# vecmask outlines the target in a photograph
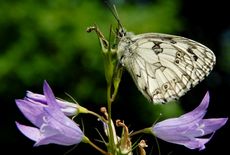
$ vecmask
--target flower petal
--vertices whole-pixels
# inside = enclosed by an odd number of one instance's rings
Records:
[[[186,135],[189,135],[193,137],[200,137],[214,132],[220,128],[225,124],[228,119],[229,118],[214,118],[210,119],[202,119],[199,123],[195,124],[194,125],[194,126],[190,128],[186,131],[185,132]]]
[[[52,123],[56,125],[57,126],[55,126],[49,123],[50,120],[46,118],[46,123],[48,124],[44,124],[40,129],[40,134],[43,136],[33,145],[36,146],[45,145],[53,143],[55,144],[64,145],[71,145],[75,144],[80,143],[81,140],[82,139],[77,136],[78,137],[74,137],[71,133],[69,134],[63,133],[63,129],[64,130],[66,129],[62,127],[62,124]]]
[[[56,130],[60,131],[61,132],[65,135],[68,135],[72,137],[72,136],[77,137],[80,135],[84,135],[83,134],[81,130],[78,126],[74,121],[67,117],[62,113],[57,110],[53,111],[52,109],[48,108],[44,108],[44,110],[46,114],[46,118],[49,126],[56,128]]]
[[[61,109],[64,113],[65,115],[70,116],[76,115],[78,111],[78,104],[73,103],[59,99],[56,99],[56,101],[61,108]],[[47,100],[45,96],[46,95],[43,95],[31,92],[32,91],[27,91],[26,95],[26,99],[31,101],[32,102],[37,102],[41,103],[45,105],[47,105]]]
[[[52,90],[46,81],[44,81],[43,90],[45,96],[47,100],[47,105],[48,103],[49,107],[51,107],[55,109],[60,109],[60,108],[57,103],[56,100],[56,99],[52,91]]]
[[[46,105],[47,103],[46,97],[43,95],[31,92],[32,91],[27,91],[26,93],[26,97],[31,100],[41,103],[42,103]]]
[[[46,81],[44,83],[44,93],[47,99],[47,101],[48,107],[43,109],[50,115],[50,116],[54,118],[54,120],[59,121],[61,124],[66,125],[70,127],[79,128],[76,124],[76,123],[71,120],[70,118],[66,117],[62,111],[61,110],[59,106],[57,106],[57,103],[54,95],[50,87]]]
[[[199,106],[194,109],[194,110],[183,115],[179,117],[180,120],[184,122],[190,122],[191,120],[192,117],[193,119],[194,120],[198,120],[203,118],[207,111],[207,109],[209,105],[209,98],[210,100],[209,92],[207,92],[201,102]]]
[[[35,102],[31,103],[31,101],[19,99],[18,99],[14,101],[16,102],[16,103],[21,112],[23,113],[26,118],[32,122],[35,126],[40,127],[43,121],[43,119],[42,121],[44,115],[43,114],[43,107],[45,107],[45,105]]]
[[[201,127],[204,131],[204,134],[202,135],[206,135],[212,133],[222,127],[227,122],[228,118],[213,118],[211,119],[203,119],[200,123],[200,129]]]
[[[64,115],[59,106],[58,107],[53,93],[47,82],[44,82],[44,93],[47,99],[47,101],[48,107],[44,108],[44,110],[46,113],[49,124],[52,128],[52,126],[56,127],[59,126],[59,128],[58,128],[62,133],[64,135],[68,135],[68,139],[69,138],[75,137],[75,141],[78,136],[80,141],[81,141],[83,134],[78,125],[69,118]]]
[[[170,143],[178,144],[179,145],[183,145],[188,148],[191,149],[197,149],[201,150],[205,148],[205,144],[213,137],[211,136],[208,138],[196,138],[181,134],[178,133],[178,134],[173,135],[173,134],[166,136],[166,135],[162,137],[157,137],[159,138]]]
[[[54,136],[47,137],[43,139],[42,139],[34,144],[34,146],[37,146],[51,144],[57,144],[67,146],[76,144],[80,143],[80,141],[78,142],[75,141],[77,140],[72,137],[72,139],[68,138],[70,139],[65,139],[67,138],[63,137],[63,135],[52,135]]]
[[[27,137],[32,140],[37,141],[41,138],[39,129],[37,128],[23,125],[17,122],[15,122],[18,129]]]
[[[203,118],[206,113],[206,110],[209,104],[209,93],[207,92],[202,101],[200,105],[192,111],[185,114],[177,118],[173,118],[167,119],[156,124],[155,127],[156,128],[164,128],[162,127],[171,128],[177,128],[177,130],[186,130],[186,128],[190,128],[191,127],[196,123],[197,123]]]
[[[205,144],[210,141],[210,140],[212,137],[212,136],[208,138],[195,138],[194,140],[186,141],[180,144],[183,145],[188,148],[191,149],[197,149],[201,150],[205,149]]]

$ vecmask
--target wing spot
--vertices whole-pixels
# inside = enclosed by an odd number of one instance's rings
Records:
[[[169,86],[167,83],[163,85],[163,89],[166,90],[170,87]]]
[[[179,59],[183,57],[184,55],[185,54],[180,51],[177,51],[176,54],[176,58],[180,58]]]
[[[199,56],[193,55],[194,60],[197,61],[198,57]]]
[[[192,49],[191,48],[187,48],[187,52],[193,55],[194,55],[194,53]]]
[[[170,40],[170,43],[174,44],[178,43],[176,41],[172,40]]]
[[[158,87],[154,92],[153,95],[157,95],[160,94],[160,91]]]
[[[179,64],[180,60],[178,59],[176,59],[175,62],[177,64]]]
[[[161,48],[160,44],[162,43],[160,42],[152,42],[154,43],[154,47],[153,45],[152,49],[155,53],[156,54],[162,53],[163,52],[163,48]]]
[[[178,43],[174,40],[173,39],[172,37],[164,37],[162,38],[163,42],[164,40],[168,41],[173,44],[174,44]]]
[[[196,54],[195,56],[195,54],[191,48],[187,48],[187,52],[191,54],[192,54],[194,61],[197,61],[198,57]]]
[[[152,48],[156,55],[157,54],[158,56],[158,54],[163,52],[163,49],[161,48],[153,48],[155,47]]]
[[[181,53],[179,52],[177,52],[177,57],[181,57]]]

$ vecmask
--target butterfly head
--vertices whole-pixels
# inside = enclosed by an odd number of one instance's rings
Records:
[[[126,36],[127,33],[126,30],[122,27],[118,29],[117,36],[118,38],[122,38]]]

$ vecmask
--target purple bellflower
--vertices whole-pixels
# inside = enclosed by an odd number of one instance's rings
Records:
[[[76,103],[73,103],[59,99],[56,99],[56,101],[65,115],[70,116],[76,115],[78,112],[78,106],[80,106]],[[27,91],[27,93],[25,99],[26,100],[33,102],[39,102],[39,103],[47,105],[47,100],[45,96],[43,95],[34,93],[30,91]]]
[[[84,137],[83,133],[77,124],[63,113],[63,106],[60,105],[60,101],[56,99],[51,89],[46,81],[45,81],[43,86],[44,96],[37,95],[33,94],[27,94],[29,97],[23,100],[16,100],[17,105],[26,118],[32,122],[36,127],[32,127],[23,125],[17,122],[16,124],[19,130],[26,136],[37,143],[33,145],[36,146],[50,144],[50,143],[62,145],[71,145],[80,143]]]
[[[39,94],[34,93],[30,91],[27,91],[26,96],[24,99],[17,99],[16,102],[17,105],[22,112],[26,111],[28,112],[30,108],[42,109],[42,108],[47,106],[47,99],[45,95]],[[58,104],[65,115],[70,116],[76,115],[78,112],[78,106],[80,105],[66,101],[60,99],[56,99],[57,104]]]
[[[188,148],[191,149],[197,149],[201,150],[205,149],[205,145],[212,137],[216,130],[220,128],[225,124],[228,119],[229,118],[219,118],[203,119],[206,113],[209,103],[209,93],[207,92],[202,101],[200,105],[192,111],[181,116],[177,118],[173,118],[162,121],[152,126],[152,133],[157,137],[163,140],[171,143],[183,145]],[[211,136],[207,138],[201,137],[207,135],[211,133]]]

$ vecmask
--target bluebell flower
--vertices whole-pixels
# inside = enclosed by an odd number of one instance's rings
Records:
[[[41,111],[42,108],[47,106],[47,97],[46,99],[45,95],[34,93],[30,91],[27,91],[26,96],[24,99],[16,99],[16,103],[20,110],[24,113],[23,111],[30,111],[31,107],[33,110],[34,108]],[[77,114],[78,112],[79,105],[76,103],[74,103],[59,99],[56,99],[56,101],[65,115],[69,116],[73,116]]]
[[[200,105],[192,111],[181,116],[177,118],[171,118],[160,122],[152,126],[152,133],[157,137],[165,141],[172,143],[183,145],[188,148],[191,149],[198,149],[200,150],[205,149],[205,145],[212,137],[216,130],[220,128],[225,124],[228,119],[229,118],[217,118],[203,119],[206,113],[209,103],[209,93],[207,92]],[[210,135],[209,137],[203,137],[203,136],[211,134]]]
[[[43,88],[44,94],[44,98],[45,104],[42,105],[41,101],[36,101],[30,97],[29,98],[31,99],[19,100],[16,101],[17,105],[24,115],[33,123],[35,127],[28,126],[20,124],[21,123],[16,122],[18,129],[26,136],[37,143],[33,145],[36,146],[50,144],[50,143],[64,145],[71,145],[80,143],[84,139],[84,134],[76,123],[65,115],[62,110],[62,106],[60,106],[60,102],[56,99],[51,89],[45,80]],[[31,104],[32,101],[35,104]]]

